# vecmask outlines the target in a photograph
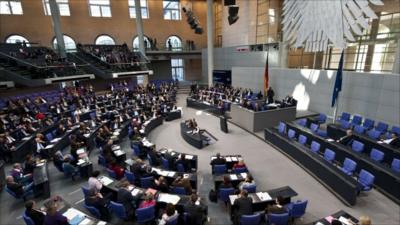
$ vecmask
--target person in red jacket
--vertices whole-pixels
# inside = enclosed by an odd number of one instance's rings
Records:
[[[117,179],[122,179],[120,178],[124,177],[124,168],[117,164],[115,160],[116,159],[113,159],[110,164],[109,169],[115,172],[115,173],[117,177]]]
[[[234,170],[235,169],[240,168],[245,168],[246,166],[243,159],[239,160],[239,162],[233,165]]]

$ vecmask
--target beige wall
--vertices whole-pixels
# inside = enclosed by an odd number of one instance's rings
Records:
[[[90,17],[87,0],[69,0],[71,16],[67,17],[61,17],[62,32],[72,37],[76,43],[91,44],[95,42],[96,37],[102,34],[107,34],[114,38],[117,44],[127,43],[131,48],[133,39],[136,35],[136,28],[135,19],[130,18],[128,7],[128,0],[111,0],[111,8],[112,18],[106,18]],[[0,42],[3,42],[10,34],[18,34],[24,36],[31,42],[36,42],[46,46],[51,46],[51,42],[54,37],[50,16],[45,16],[42,3],[42,0],[23,0],[22,4],[24,15],[0,15]],[[206,29],[202,35],[195,34],[186,21],[186,17],[182,12],[182,20],[178,21],[168,20],[163,19],[162,0],[148,0],[149,12],[150,19],[143,19],[144,34],[152,38],[156,38],[158,43],[164,43],[168,36],[172,35],[176,35],[182,38],[184,45],[186,40],[194,40],[197,48],[206,48]],[[181,7],[192,1],[192,8],[196,17],[199,21],[203,28],[206,28],[206,1],[202,0],[188,1],[190,0],[181,0]]]

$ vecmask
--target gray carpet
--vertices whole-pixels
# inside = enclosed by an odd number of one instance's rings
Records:
[[[229,124],[230,133],[226,134],[220,131],[218,118],[208,114],[185,107],[185,95],[178,95],[178,105],[183,107],[183,116],[182,120],[195,117],[200,127],[207,130],[219,139],[217,142],[200,150],[196,149],[185,142],[181,137],[179,127],[180,120],[165,123],[151,132],[149,138],[156,144],[157,148],[166,147],[182,152],[199,155],[198,188],[200,196],[206,199],[209,191],[213,186],[211,174],[210,157],[218,152],[222,154],[242,154],[257,184],[257,190],[261,191],[288,185],[292,187],[300,195],[295,199],[308,199],[309,203],[306,215],[295,224],[304,224],[326,216],[339,210],[343,209],[355,216],[367,215],[371,217],[374,224],[390,225],[399,224],[400,207],[380,193],[374,190],[358,198],[357,205],[352,208],[347,207],[317,181],[289,159],[259,138],[247,132],[236,126]],[[86,184],[86,180],[71,181],[58,172],[52,164],[49,165],[52,195],[60,195],[79,209],[85,212],[82,204],[83,196],[79,186]],[[22,200],[16,200],[3,190],[0,194],[0,225],[24,224],[21,216],[24,208]],[[225,206],[221,203],[208,203],[210,220],[209,224],[230,224],[228,213]],[[130,157],[131,153],[127,139],[121,144]],[[90,157],[97,168],[97,153],[93,152]],[[111,224],[122,224],[119,220],[113,219]],[[37,200],[40,204],[42,200]]]

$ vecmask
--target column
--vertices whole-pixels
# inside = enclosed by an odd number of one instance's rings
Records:
[[[280,68],[287,68],[288,64],[288,56],[289,52],[288,49],[288,45],[286,43],[282,42],[281,42],[279,44],[279,64]]]
[[[52,20],[52,24],[54,32],[56,37],[57,43],[57,49],[59,54],[61,58],[66,58],[65,43],[64,44],[63,34],[61,29],[60,14],[57,2],[55,1],[57,0],[49,0],[50,9]]]
[[[392,73],[397,74],[399,74],[400,72],[400,67],[399,69],[400,61],[400,39],[397,40],[397,45],[395,58],[393,66]]]
[[[377,36],[379,27],[380,17],[380,12],[377,13],[378,18],[373,20],[371,24],[370,39],[369,39],[372,44],[369,44],[368,47],[366,56],[365,61],[364,72],[370,72],[372,67],[373,58],[375,47],[375,43]]]
[[[143,24],[142,20],[141,7],[140,0],[135,0],[135,6],[136,20],[135,18],[136,24],[136,29],[138,37],[139,43],[139,50],[145,58],[146,56],[146,55],[144,43],[144,39]],[[148,83],[148,75],[144,75],[143,78],[143,84],[145,87]]]
[[[213,52],[214,48],[213,43],[213,30],[214,32],[213,24],[214,26],[213,19],[213,0],[207,0],[207,57],[208,63],[207,61],[208,68],[207,66],[208,76],[208,85],[210,88],[213,84],[213,75],[214,61]]]

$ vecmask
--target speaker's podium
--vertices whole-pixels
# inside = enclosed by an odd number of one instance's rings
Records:
[[[228,130],[227,117],[223,115],[218,117],[220,118],[220,127],[221,131],[226,132],[224,133],[228,133]]]
[[[48,177],[48,166],[47,162],[41,162],[39,163],[38,163],[33,171],[33,190],[35,197],[40,196],[41,196],[45,199],[50,197],[50,185]]]

